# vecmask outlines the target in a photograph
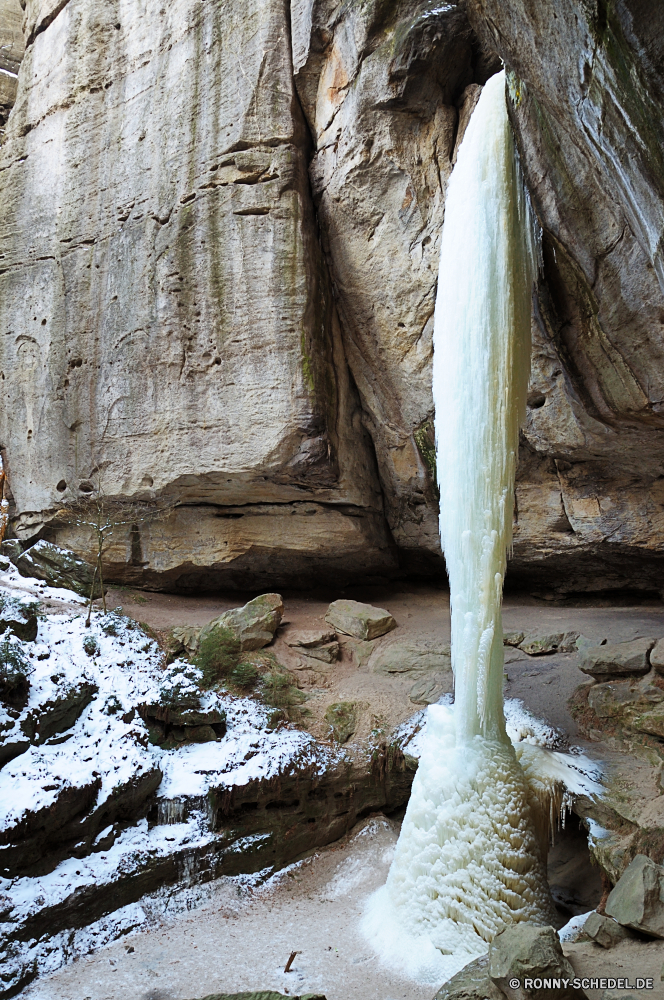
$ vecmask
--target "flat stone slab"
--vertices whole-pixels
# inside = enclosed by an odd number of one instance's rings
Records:
[[[650,669],[649,653],[656,643],[654,638],[644,638],[621,643],[589,647],[582,651],[579,663],[579,667],[582,672],[594,677],[641,675],[646,674]]]
[[[328,664],[335,662],[339,659],[340,646],[337,640],[323,645],[310,648],[302,648],[302,653],[307,657]]]
[[[608,897],[605,914],[615,919],[618,923],[649,936],[664,939],[664,867],[657,864],[645,855],[639,854],[632,861]]]
[[[301,647],[309,649],[323,646],[336,640],[336,634],[332,629],[322,629],[300,630],[289,630],[284,639],[287,645],[293,647]]]
[[[444,672],[451,672],[450,644],[439,640],[427,639],[399,638],[395,637],[378,646],[372,653],[368,665],[373,672],[390,674],[411,673],[420,673],[433,671]]]
[[[389,611],[355,601],[342,599],[334,602],[329,606],[325,619],[335,630],[362,640],[369,640],[377,638],[389,632],[397,627],[397,623]]]

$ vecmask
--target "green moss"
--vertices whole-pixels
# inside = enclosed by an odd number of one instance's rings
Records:
[[[414,438],[421,456],[428,470],[434,484],[437,484],[437,466],[434,425],[432,421],[426,421],[423,425],[414,431]]]
[[[251,662],[244,661],[237,664],[230,673],[230,678],[233,684],[242,689],[248,689],[254,687],[258,679],[259,673],[258,668]]]
[[[302,370],[303,376],[306,383],[312,396],[315,396],[315,385],[312,362],[311,358],[307,352],[306,338],[306,334],[303,328],[301,336]]]
[[[230,628],[219,624],[203,638],[193,662],[201,670],[203,687],[211,687],[221,679],[230,675],[239,662],[241,649],[240,640]]]
[[[358,712],[356,703],[352,702],[339,702],[329,706],[324,716],[325,720],[331,727],[332,735],[337,742],[344,743],[352,736],[356,729]]]

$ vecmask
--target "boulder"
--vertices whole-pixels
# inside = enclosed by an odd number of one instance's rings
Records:
[[[583,925],[583,937],[591,940],[608,950],[621,942],[633,936],[628,928],[623,926],[615,920],[603,914],[592,912]]]
[[[484,955],[468,964],[440,988],[433,1000],[505,1000],[505,995],[492,981],[489,975],[489,955]]]
[[[660,639],[659,638],[650,652],[650,664],[660,676],[664,676],[664,639]]]
[[[335,662],[339,659],[340,649],[339,642],[334,641],[323,645],[311,648],[306,648],[302,649],[302,653],[307,657],[328,664]]]
[[[170,662],[181,655],[192,656],[198,651],[201,628],[196,626],[184,626],[182,627],[174,627],[171,631],[166,641],[167,657]]]
[[[664,868],[642,854],[638,854],[631,862],[608,897],[605,910],[607,915],[614,918],[618,923],[649,936],[664,939]]]
[[[498,986],[509,1000],[587,1000],[585,992],[572,986],[571,982],[575,977],[574,969],[564,956],[557,932],[551,926],[538,926],[528,923],[519,923],[507,927],[494,938],[489,949],[489,970],[492,981]],[[516,989],[509,985],[511,980],[519,980],[521,985]],[[537,986],[526,987],[525,980],[532,980]],[[569,985],[562,985],[566,979]]]
[[[336,634],[333,630],[319,628],[321,629],[301,630],[295,630],[289,631],[285,637],[286,644],[292,647],[302,647],[307,649],[320,647],[336,640]]]
[[[627,642],[589,647],[582,651],[579,664],[581,671],[593,677],[620,676],[632,676],[646,674],[650,669],[649,654],[655,643],[656,639],[637,639]]]
[[[325,619],[335,630],[362,640],[371,640],[383,635],[397,627],[396,621],[387,610],[352,600],[341,599],[334,602],[329,606]]]
[[[140,713],[148,727],[151,742],[163,749],[172,749],[186,742],[211,742],[220,738],[226,733],[225,713],[215,710],[200,712],[188,710],[177,711],[156,705],[142,707]]]
[[[199,639],[199,646],[216,627],[221,626],[229,629],[239,638],[241,651],[251,651],[259,649],[271,642],[282,618],[284,608],[281,596],[275,593],[268,593],[255,598],[242,607],[230,610],[215,618],[200,630]]]
[[[369,667],[373,672],[393,674],[398,673],[412,673],[436,671],[451,674],[451,664],[450,643],[433,639],[394,638],[390,641],[379,645],[373,652],[369,660]]]
[[[72,552],[44,540],[40,540],[27,549],[10,557],[21,575],[44,580],[49,586],[71,590],[84,597],[89,597],[94,574],[94,567]],[[101,596],[101,587],[97,576],[95,582],[95,597]]]
[[[631,724],[635,712],[644,712],[664,701],[664,691],[650,682],[650,678],[646,676],[638,680],[617,680],[605,681],[592,685],[588,692],[588,704],[599,718],[604,718]]]
[[[358,711],[358,707],[357,703],[351,702],[341,702],[332,704],[327,708],[324,718],[331,728],[333,738],[340,743],[346,743],[355,731],[357,725]]]

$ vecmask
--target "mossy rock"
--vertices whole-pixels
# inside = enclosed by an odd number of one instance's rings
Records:
[[[10,558],[22,576],[40,579],[53,587],[69,589],[82,596],[89,597],[94,577],[95,581],[94,597],[100,597],[102,592],[94,567],[72,552],[44,540],[40,540],[21,553],[15,552],[13,556],[8,552]]]
[[[232,609],[214,619],[200,631],[199,642],[199,652],[203,647],[209,634],[221,628],[229,630],[239,642],[241,651],[254,651],[262,648],[271,642],[283,615],[283,602],[280,595],[271,593],[259,596],[240,608]]]
[[[354,702],[341,702],[330,705],[327,710],[324,717],[326,722],[331,726],[334,739],[341,744],[346,743],[354,733],[356,729],[359,711],[359,706]]]
[[[213,627],[209,627],[201,632],[198,650],[194,658],[194,663],[201,670],[203,686],[211,687],[220,680],[230,675],[240,660],[241,644],[239,637],[228,625],[217,623]]]

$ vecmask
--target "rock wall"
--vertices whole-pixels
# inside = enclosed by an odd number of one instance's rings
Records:
[[[660,589],[664,551],[664,359],[661,336],[664,314],[662,113],[664,15],[640,0],[576,3],[477,0],[441,5],[429,0],[250,0],[241,6],[169,0],[161,12],[122,0],[27,0],[18,96],[0,152],[0,359],[5,395],[0,432],[12,490],[13,531],[24,541],[40,534],[91,555],[86,536],[51,524],[53,512],[101,479],[105,492],[121,497],[176,494],[182,504],[169,521],[123,529],[108,552],[108,574],[156,588],[297,586],[406,573],[443,573],[438,538],[430,382],[432,325],[445,191],[460,140],[481,86],[503,58],[509,70],[510,106],[528,185],[543,228],[543,271],[534,307],[532,380],[518,481],[512,577],[538,590]]]
[[[24,46],[22,30],[22,12],[19,0],[0,0],[0,137],[15,101],[17,89],[17,75],[24,52]]]
[[[471,18],[484,39],[510,66],[511,112],[528,185],[543,231],[543,270],[533,323],[533,368],[521,468],[513,568],[532,581],[549,581],[564,587],[594,590],[625,586],[660,589],[664,516],[664,265],[661,248],[664,231],[664,9],[638,0],[625,0],[531,4],[522,0],[469,0]]]
[[[72,0],[57,5],[29,1],[25,17],[27,46],[18,98],[2,149],[0,242],[3,248],[0,303],[4,397],[0,426],[15,506],[14,530],[21,539],[33,536],[61,504],[101,481],[107,495],[176,492],[183,505],[173,519],[136,539],[126,529],[108,555],[109,572],[157,585],[261,586],[265,580],[301,582],[323,563],[343,560],[345,573],[385,572],[395,565],[371,448],[349,374],[316,234],[307,173],[308,137],[294,89],[285,0],[213,5],[174,0],[157,17],[147,5]],[[86,552],[86,539],[65,530],[59,539]]]

